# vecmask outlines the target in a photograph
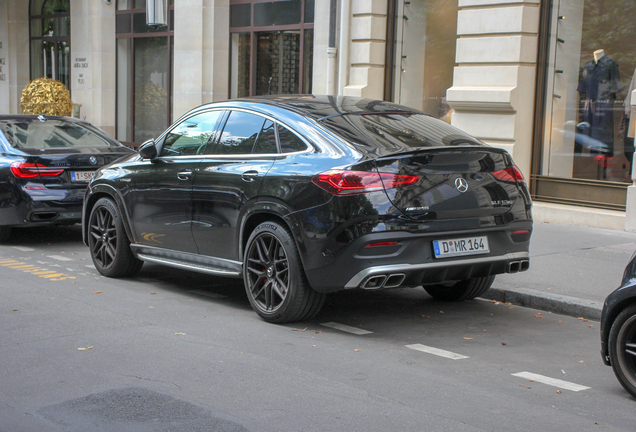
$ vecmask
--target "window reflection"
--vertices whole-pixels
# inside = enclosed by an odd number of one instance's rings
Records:
[[[554,3],[553,10],[555,21],[550,40],[550,65],[546,95],[546,120],[541,175],[571,179],[594,180],[630,183],[634,147],[633,132],[630,137],[629,125],[633,122],[629,97],[634,85],[633,78],[636,67],[636,49],[632,43],[636,38],[636,23],[631,18],[636,12],[636,5],[633,1],[619,0],[608,2],[597,0],[561,0]]]

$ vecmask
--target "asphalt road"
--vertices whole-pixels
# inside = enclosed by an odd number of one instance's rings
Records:
[[[625,392],[599,357],[599,323],[480,299],[455,305],[432,300],[422,289],[337,293],[330,296],[321,314],[311,321],[286,325],[266,324],[251,311],[240,280],[223,279],[147,264],[136,278],[123,280],[103,279],[94,269],[77,227],[18,231],[9,242],[0,246],[0,326],[0,432],[103,431],[538,431],[633,430],[635,400]]]

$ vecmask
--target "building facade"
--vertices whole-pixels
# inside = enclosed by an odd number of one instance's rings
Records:
[[[636,44],[636,2],[629,0],[259,0],[0,0],[0,113],[20,113],[20,93],[30,80],[44,76],[60,80],[68,86],[79,115],[126,143],[136,145],[157,135],[186,111],[202,103],[252,95],[309,93],[360,96],[388,100],[425,111],[474,135],[490,145],[508,149],[527,178],[534,199],[536,220],[636,230],[636,190],[632,176],[636,111]],[[166,19],[147,24],[147,10],[153,6],[163,10]]]

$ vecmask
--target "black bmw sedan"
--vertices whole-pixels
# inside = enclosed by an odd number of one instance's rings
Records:
[[[83,201],[87,184],[98,168],[119,158],[134,153],[101,130],[88,123],[74,118],[37,115],[1,115],[0,120],[0,242],[9,238],[12,227],[24,227],[55,224],[74,224],[80,222]]]
[[[632,256],[624,272],[620,287],[610,294],[605,300],[601,318],[601,353],[603,361],[606,365],[611,366],[619,382],[636,399],[636,251]]]
[[[266,321],[280,323],[307,319],[317,314],[324,302],[326,293],[348,289],[368,290],[422,286],[432,297],[453,302],[477,297],[490,288],[496,274],[523,271],[529,268],[529,243],[532,229],[531,202],[523,176],[507,152],[486,145],[454,127],[415,110],[387,102],[349,97],[311,96],[275,96],[206,104],[189,112],[155,140],[144,143],[137,154],[100,170],[88,186],[83,213],[84,242],[90,247],[93,262],[100,273],[109,277],[133,276],[145,261],[222,276],[242,277],[253,309]]]

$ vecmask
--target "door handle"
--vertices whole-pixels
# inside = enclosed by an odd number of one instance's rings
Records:
[[[192,170],[190,169],[185,169],[184,171],[180,172],[177,174],[177,178],[180,180],[188,180],[190,179],[192,174]]]
[[[251,171],[247,171],[242,174],[242,179],[247,182],[253,182],[258,176],[258,171],[254,170],[249,170]]]

